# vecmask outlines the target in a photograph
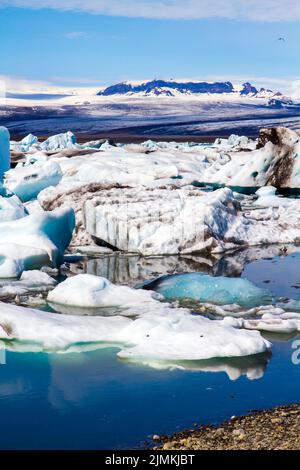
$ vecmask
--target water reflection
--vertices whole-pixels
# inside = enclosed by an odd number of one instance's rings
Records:
[[[178,256],[163,256],[151,257],[131,256],[119,253],[92,259],[87,259],[78,263],[71,265],[71,274],[81,273],[83,272],[104,277],[117,284],[126,284],[132,286],[142,282],[162,275],[189,272],[201,272],[216,276],[239,277],[242,273],[247,265],[254,261],[266,258],[273,258],[277,256],[282,256],[281,245],[272,245],[265,247],[252,247],[231,253],[215,255],[209,257],[192,255]],[[294,245],[287,246],[287,254],[291,254],[295,252],[300,252],[300,246]]]
[[[176,362],[162,361],[149,361],[143,360],[142,364],[158,370],[173,370],[178,369],[191,371],[212,372],[225,372],[230,380],[234,381],[238,379],[242,376],[246,376],[250,380],[255,380],[263,377],[269,361],[271,359],[272,353],[270,351],[263,353],[252,356],[228,358],[217,358],[208,360],[196,361],[180,361]],[[135,363],[134,359],[123,361],[126,362]]]

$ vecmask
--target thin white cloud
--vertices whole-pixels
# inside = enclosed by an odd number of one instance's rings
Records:
[[[44,8],[51,8],[59,10],[63,10],[84,11],[96,14],[125,16],[126,17],[140,17],[164,19],[196,19],[214,17],[233,19],[239,19],[255,21],[300,21],[300,4],[299,0],[0,0],[0,6],[4,7],[11,6],[39,9]]]

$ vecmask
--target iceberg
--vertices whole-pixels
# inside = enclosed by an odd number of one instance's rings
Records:
[[[273,186],[277,188],[286,188],[284,187],[296,188],[300,186],[300,148],[299,131],[289,129],[281,127],[267,129],[261,129],[256,149],[243,152],[230,152],[230,159],[222,165],[220,159],[215,164],[209,165],[202,175],[202,181],[208,183],[221,184],[230,186],[251,187]]]
[[[72,346],[77,344],[92,343],[98,343],[99,348],[114,345],[120,349],[119,356],[123,358],[129,358],[163,360],[198,360],[219,357],[241,357],[260,353],[268,350],[272,346],[256,331],[240,330],[238,321],[212,320],[199,316],[192,315],[186,309],[166,308],[164,304],[158,309],[161,302],[157,301],[157,307],[153,313],[149,307],[138,318],[131,318],[119,315],[109,317],[105,316],[90,316],[50,313],[3,303],[0,303],[0,339],[12,341],[16,340],[39,346],[41,350],[53,350],[60,352],[72,351]]]
[[[33,146],[35,147],[38,146],[38,138],[32,134],[30,133],[19,142],[19,148],[21,152],[26,152],[30,151]]]
[[[201,302],[209,302],[221,305],[233,304],[237,304],[241,306],[253,307],[272,302],[272,295],[268,290],[262,289],[256,286],[246,279],[240,278],[216,277],[201,273],[188,273],[184,274],[177,274],[168,276],[164,276],[152,282],[147,283],[147,288],[154,290],[162,295],[168,300],[185,299],[192,299]]]
[[[17,296],[31,295],[32,294],[47,292],[55,287],[58,282],[48,275],[48,274],[38,270],[33,270],[29,271],[24,271],[18,280],[8,280],[2,279],[0,282],[0,299],[13,299]],[[18,277],[16,276],[7,276],[5,278],[12,277]],[[0,266],[0,273],[1,271],[1,264]],[[4,278],[5,276],[0,276],[0,277]]]
[[[14,195],[10,197],[4,197],[0,196],[0,223],[14,220],[25,217],[27,214],[26,210],[22,203],[17,196]]]
[[[77,148],[76,139],[75,135],[72,132],[68,131],[69,132],[59,134],[52,136],[51,136],[41,144],[40,143],[40,148],[41,150],[50,152],[59,150],[67,148]]]
[[[125,309],[137,306],[146,303],[153,303],[153,299],[160,299],[161,295],[148,291],[136,290],[126,286],[117,286],[113,284],[108,280],[102,277],[94,276],[90,274],[78,274],[77,276],[71,277],[56,286],[48,295],[47,300],[50,302],[65,305],[84,308],[107,307],[121,307]]]
[[[5,279],[18,278],[22,272],[24,268],[24,266],[22,262],[22,260],[17,259],[13,259],[4,255],[0,255],[0,279]]]
[[[5,173],[5,179],[4,186],[18,196],[21,200],[25,202],[30,200],[36,198],[40,191],[41,191],[49,186],[56,186],[60,181],[62,177],[62,173],[58,163],[51,161],[42,162],[38,161],[36,163],[22,167],[18,167]]]
[[[211,250],[217,247],[223,251],[225,246],[224,239],[235,240],[229,235],[230,229],[234,226],[239,234],[246,238],[249,223],[240,210],[240,205],[233,195],[232,191],[226,188],[210,193],[203,192],[196,188],[187,187],[179,189],[175,188],[171,189],[115,188],[110,190],[102,190],[86,201],[84,205],[84,224],[89,234],[123,251],[139,253],[146,255],[171,254],[183,254]],[[228,246],[232,248],[231,240]]]
[[[0,126],[0,181],[2,181],[4,173],[10,169],[10,137],[8,129],[2,126]]]
[[[263,186],[265,187],[261,187],[255,194],[259,197],[258,198],[255,202],[256,207],[257,206],[264,207],[277,207],[290,205],[292,202],[292,200],[287,198],[279,197],[275,195],[277,188],[276,188],[272,186]]]
[[[59,209],[52,212],[38,212],[13,221],[0,223],[0,256],[8,257],[23,265],[23,269],[31,269],[35,267],[39,267],[51,263],[54,267],[62,265],[64,253],[70,242],[75,223],[74,213],[72,209]]]
[[[150,315],[138,319],[125,327],[121,334],[128,343],[134,345],[123,348],[118,354],[119,357],[129,359],[133,357],[142,360],[148,359],[161,360],[192,360],[209,359],[219,357],[238,357],[247,356],[263,352],[270,348],[270,343],[261,337],[257,331],[250,331],[256,335],[248,336],[249,331],[239,329],[237,324],[229,323],[225,320],[212,320],[202,317],[174,311],[173,315],[151,317]]]

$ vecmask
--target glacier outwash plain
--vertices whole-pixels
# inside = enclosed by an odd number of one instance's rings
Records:
[[[255,258],[261,246],[270,254],[278,252],[278,245],[294,245],[300,242],[300,200],[295,197],[283,197],[284,192],[296,193],[300,188],[300,131],[279,127],[261,130],[257,140],[235,135],[207,144],[145,141],[141,144],[121,144],[100,140],[78,144],[72,131],[55,135],[42,142],[31,133],[20,141],[10,141],[7,128],[0,128],[0,315],[0,339],[9,348],[25,351],[44,351],[64,353],[115,345],[119,357],[159,367],[160,361],[176,366],[177,362],[236,357],[244,357],[269,351],[273,345],[264,337],[264,332],[295,333],[300,330],[300,304],[293,300],[276,298],[268,291],[238,277],[244,263]],[[105,275],[105,261],[99,263],[99,275],[70,271],[70,261],[90,253],[110,256],[118,252],[127,269],[120,269],[113,283]],[[230,277],[193,272],[190,262],[196,257],[215,259],[229,253],[236,276]],[[159,256],[161,260],[160,272],[167,275],[154,279],[149,275],[152,260]],[[178,256],[183,272],[176,275]],[[134,277],[138,281],[132,285],[129,279]]]

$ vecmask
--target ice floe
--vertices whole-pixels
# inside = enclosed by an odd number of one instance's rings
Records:
[[[221,305],[236,304],[243,306],[252,307],[272,302],[272,295],[268,290],[259,288],[249,281],[243,278],[215,277],[201,273],[187,273],[174,275],[164,276],[147,284],[147,288],[154,290],[164,296],[167,300],[184,299],[192,299],[201,302],[210,302]]]
[[[17,296],[25,296],[37,293],[47,292],[55,287],[58,282],[46,273],[38,270],[33,270],[29,271],[24,271],[18,280],[0,280],[0,299],[13,299]]]
[[[74,134],[72,132],[68,131],[68,132],[55,135],[50,137],[40,144],[40,149],[44,151],[54,151],[66,148],[72,148],[76,147],[76,138]]]
[[[121,307],[125,309],[136,306],[140,306],[145,303],[153,303],[153,299],[159,299],[160,295],[153,292],[142,290],[136,290],[126,286],[117,286],[113,284],[108,280],[102,277],[99,277],[88,274],[79,274],[66,280],[58,285],[55,289],[48,294],[48,301],[64,305],[87,308],[102,307]]]
[[[269,349],[271,345],[256,331],[249,331],[240,329],[239,321],[231,318],[226,318],[220,321],[193,315],[186,309],[176,308],[152,298],[148,294],[148,302],[135,305],[136,293],[132,292],[133,304],[127,307],[132,310],[132,317],[118,314],[114,316],[95,316],[69,315],[44,312],[2,303],[0,305],[0,338],[27,342],[37,344],[43,349],[64,351],[73,344],[80,343],[105,343],[118,345],[121,350],[118,355],[123,358],[151,359],[160,360],[168,359],[175,360],[197,360],[218,357],[235,357],[246,356],[260,353]],[[114,305],[115,300],[108,296],[105,301],[106,306]],[[116,287],[115,292],[123,290],[123,287]],[[106,294],[105,289],[101,291],[105,299]],[[129,296],[126,292],[125,299]]]

